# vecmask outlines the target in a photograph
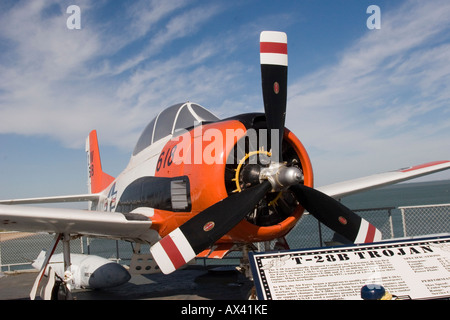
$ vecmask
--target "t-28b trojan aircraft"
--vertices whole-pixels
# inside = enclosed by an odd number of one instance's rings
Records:
[[[232,250],[249,250],[253,243],[275,241],[285,245],[284,238],[301,218],[305,210],[340,235],[355,244],[381,240],[381,233],[372,225],[336,200],[343,196],[450,168],[450,161],[438,161],[314,189],[312,167],[307,152],[298,138],[285,127],[287,88],[287,35],[281,32],[263,31],[260,36],[260,54],[264,113],[241,114],[227,119],[220,119],[201,106],[191,102],[177,104],[162,111],[148,124],[137,142],[128,165],[123,172],[115,178],[102,171],[96,131],[92,131],[86,141],[89,194],[0,201],[0,229],[55,233],[55,238],[30,296],[34,298],[37,286],[58,241],[63,240],[66,269],[70,275],[69,239],[83,235],[125,240],[139,244],[150,244],[150,253],[160,270],[166,274],[173,272],[197,257],[221,258]],[[66,209],[25,206],[20,204],[63,202],[89,201],[89,210]]]

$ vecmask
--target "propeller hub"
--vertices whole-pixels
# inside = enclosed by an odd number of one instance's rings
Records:
[[[272,191],[279,191],[288,187],[292,185],[297,184],[303,181],[303,173],[299,168],[295,167],[288,167],[283,163],[276,163],[272,162],[269,167],[263,168],[261,170],[259,178],[261,180],[267,180],[271,183],[272,187]]]
[[[249,164],[243,168],[242,171],[242,179],[246,188],[252,186],[259,184],[260,182],[259,178],[261,169],[260,165],[256,164]]]

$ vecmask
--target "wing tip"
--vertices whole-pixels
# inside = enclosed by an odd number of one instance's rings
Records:
[[[445,170],[445,169],[450,168],[450,161],[448,160],[441,160],[439,161],[434,161],[425,163],[418,165],[405,168],[398,169],[397,171],[400,172],[409,172],[421,169],[431,169],[433,168]]]

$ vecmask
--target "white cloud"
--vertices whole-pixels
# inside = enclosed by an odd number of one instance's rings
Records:
[[[450,100],[450,52],[449,48],[450,14],[450,4],[446,1],[408,1],[394,11],[382,13],[381,30],[367,31],[365,35],[341,54],[338,64],[327,66],[292,83],[289,89],[288,116],[287,125],[293,128],[312,150],[311,155],[314,161],[319,184],[324,181],[329,182],[343,180],[407,165],[450,157],[448,109]]]
[[[65,7],[56,0],[21,1],[0,14],[0,60],[0,132],[49,136],[71,147],[81,147],[89,130],[96,128],[100,131],[103,143],[131,150],[140,131],[160,108],[188,99],[211,106],[221,116],[229,116],[236,112],[262,111],[256,50],[254,65],[246,65],[244,54],[231,63],[228,59],[235,50],[242,50],[242,43],[254,41],[257,51],[257,34],[268,17],[258,17],[217,34],[201,32],[229,7],[186,1],[136,1],[112,17],[100,16],[107,2],[77,1],[82,9],[82,31],[67,30]],[[338,54],[338,61],[300,78],[290,73],[290,79],[287,126],[296,133],[310,151],[319,184],[336,181],[431,160],[450,158],[448,151],[450,81],[450,6],[446,0],[430,1],[409,1],[392,12],[383,9],[381,30],[369,30],[349,48]],[[42,14],[53,8],[52,14]],[[296,54],[290,50],[290,58]]]
[[[151,1],[136,1],[127,6],[127,15],[131,18],[128,29],[127,36],[134,40],[145,35],[150,32],[155,28],[156,24],[173,13],[183,8],[188,5],[190,1],[183,1],[171,0],[163,1],[153,0]]]
[[[82,30],[67,30],[65,7],[57,1],[36,1],[17,2],[10,10],[0,13],[0,38],[8,43],[7,50],[1,53],[0,68],[0,133],[14,133],[30,135],[44,135],[59,140],[67,147],[81,147],[89,131],[95,128],[104,133],[104,143],[131,149],[139,131],[167,103],[175,103],[189,98],[189,93],[195,96],[206,90],[213,92],[213,85],[226,78],[218,68],[204,69],[200,64],[217,50],[210,44],[204,43],[199,46],[189,46],[175,54],[171,52],[163,58],[153,58],[156,54],[179,38],[195,34],[203,24],[220,12],[218,5],[205,5],[184,10],[191,3],[175,1],[146,1],[134,2],[125,12],[123,19],[118,22],[112,17],[94,17],[105,8],[91,7],[98,4],[87,1],[80,4],[82,17]],[[210,88],[199,88],[198,83],[206,78],[210,82]],[[54,13],[50,15],[43,14],[51,9]],[[121,25],[130,23],[121,31]],[[137,46],[130,51],[127,46]]]

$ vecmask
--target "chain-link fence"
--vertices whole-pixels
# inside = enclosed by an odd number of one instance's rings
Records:
[[[54,236],[46,233],[35,233],[13,232],[0,232],[0,261],[1,271],[6,271],[28,269],[32,268],[31,264],[37,257],[41,250],[46,250],[50,248]],[[81,238],[70,242],[72,253],[83,253],[81,246],[82,241]],[[55,251],[55,253],[61,253],[63,249],[61,243]]]
[[[441,205],[413,206],[398,207],[401,212],[402,219],[403,235],[406,237],[450,232],[450,204],[443,204]]]
[[[444,233],[450,233],[450,204],[438,205],[392,208],[394,207],[366,209],[354,211],[359,215],[370,222],[382,232],[384,239],[389,239],[410,236]],[[7,271],[31,268],[31,264],[41,251],[49,248],[53,239],[53,235],[15,232],[0,232],[0,271]],[[334,232],[322,224],[309,214],[304,214],[300,221],[286,237],[290,248],[314,248],[332,245],[334,241]],[[123,264],[129,264],[133,253],[132,242],[83,237],[70,242],[71,253],[77,253],[92,254],[116,261]],[[241,252],[235,252],[226,257],[235,261],[226,260],[226,263],[240,262]],[[220,260],[212,259],[198,260],[202,264],[224,264]],[[144,245],[140,247],[142,253],[149,251],[149,245]],[[60,244],[56,252],[62,252],[62,245]],[[264,245],[259,244],[258,248],[265,250]]]
[[[291,248],[310,248],[328,246],[339,241],[335,239],[334,231],[330,229],[321,223],[310,214],[304,214],[300,221],[286,237],[287,242]],[[401,234],[402,227],[397,223],[401,223],[399,212],[395,207],[384,207],[382,208],[376,208],[356,210],[357,214],[371,223],[383,233],[383,239],[389,239],[402,236]]]
[[[28,269],[32,269],[31,265],[42,250],[48,250],[55,236],[47,233],[2,232],[0,232],[0,271],[14,271]],[[85,237],[81,237],[70,241],[70,249],[71,253],[91,254],[95,255],[124,264],[129,264],[133,251],[133,244],[126,241],[111,240],[107,239]],[[55,250],[55,254],[62,253],[64,248],[61,241]],[[149,251],[149,245],[141,245],[141,252]]]

